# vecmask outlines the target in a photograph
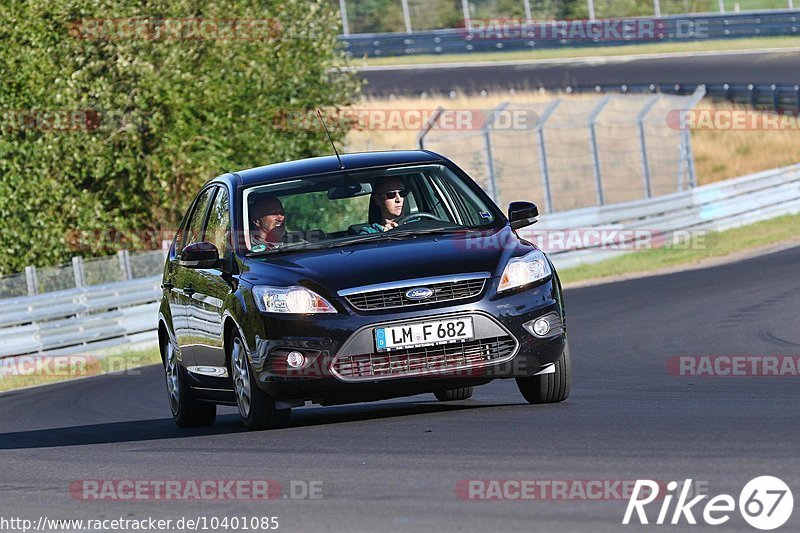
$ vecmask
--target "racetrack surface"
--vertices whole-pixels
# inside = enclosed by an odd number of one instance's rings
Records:
[[[506,62],[491,64],[425,65],[421,67],[381,67],[362,69],[360,75],[368,82],[363,91],[368,95],[442,93],[453,91],[468,93],[514,89],[519,90],[539,89],[562,90],[569,86],[621,85],[676,84],[690,85],[705,84],[797,84],[800,70],[800,51],[780,51],[746,52],[660,54],[656,55],[603,57],[576,59]]]
[[[669,357],[684,355],[800,355],[800,280],[800,247],[723,266],[566,291],[565,295],[575,376],[571,398],[560,405],[527,406],[511,380],[496,381],[477,389],[472,400],[442,404],[427,395],[369,404],[295,409],[290,428],[253,433],[242,431],[234,411],[228,407],[212,428],[185,430],[175,427],[169,415],[160,367],[146,367],[139,375],[99,377],[0,395],[0,458],[2,516],[65,518],[175,518],[183,516],[279,516],[281,531],[643,531],[642,525],[621,526],[627,501],[463,501],[455,494],[458,481],[472,479],[623,480],[646,478],[667,481],[691,478],[707,483],[709,493],[738,495],[745,483],[758,475],[776,475],[793,487],[796,505],[800,497],[798,378],[705,378],[672,376],[665,368]],[[173,501],[86,501],[70,498],[69,483],[83,479],[275,479],[287,486],[291,480],[322,480],[323,499],[313,500],[177,502]],[[753,531],[736,512],[728,523],[713,530]],[[800,530],[798,510],[780,532]],[[650,526],[655,531],[689,530],[685,520],[680,527]]]

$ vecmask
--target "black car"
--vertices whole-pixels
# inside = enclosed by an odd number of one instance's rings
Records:
[[[441,401],[470,398],[474,387],[498,378],[515,378],[523,397],[530,403],[560,402],[570,394],[571,372],[562,291],[555,269],[543,252],[518,236],[515,230],[536,222],[539,210],[530,202],[512,202],[506,217],[474,181],[448,159],[428,151],[391,151],[313,158],[223,174],[205,185],[191,204],[169,252],[164,271],[158,330],[171,410],[180,427],[213,424],[217,404],[237,405],[246,428],[278,427],[288,422],[291,409],[309,402],[328,405],[432,393]]]

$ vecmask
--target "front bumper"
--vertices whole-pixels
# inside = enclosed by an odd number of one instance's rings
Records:
[[[496,294],[497,279],[490,279],[481,295],[471,301],[443,303],[429,306],[375,311],[356,311],[342,299],[332,302],[340,312],[336,314],[305,316],[263,316],[263,335],[256,334],[252,342],[251,359],[260,387],[272,397],[281,400],[311,401],[326,404],[368,401],[486,383],[492,379],[531,376],[559,359],[566,343],[566,324],[540,339],[522,325],[548,314],[563,321],[564,315],[556,279],[552,278],[541,285],[500,295]],[[458,359],[469,364],[450,364],[454,359],[426,357],[425,361],[435,363],[421,371],[409,363],[411,356],[396,362],[416,371],[396,373],[385,371],[394,364],[389,361],[377,375],[346,375],[336,369],[351,368],[354,360],[372,357],[372,361],[386,362],[385,354],[375,354],[371,342],[373,330],[376,326],[463,315],[473,316],[476,323],[476,339],[507,338],[503,351],[491,356],[489,350],[469,352],[482,357]],[[289,369],[286,364],[286,354],[296,350],[306,356],[306,364],[301,369]],[[458,352],[458,345],[448,345],[451,352]],[[350,368],[341,363],[349,357]],[[429,350],[433,355],[444,351]],[[457,354],[459,358],[469,349]]]

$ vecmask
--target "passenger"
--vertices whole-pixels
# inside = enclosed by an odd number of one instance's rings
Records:
[[[251,232],[250,238],[252,251],[261,251],[268,248],[274,248],[277,244],[285,241],[286,235],[285,224],[286,218],[284,209],[282,203],[277,198],[270,196],[257,198],[255,205],[250,208]]]
[[[377,180],[372,190],[369,226],[362,228],[359,233],[366,234],[383,232],[398,226],[396,220],[402,216],[405,200],[408,192],[401,178],[395,177],[388,177]]]

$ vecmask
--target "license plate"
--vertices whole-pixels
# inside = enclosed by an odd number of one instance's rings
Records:
[[[408,324],[375,329],[375,340],[377,351],[386,351],[398,349],[444,344],[469,340],[474,337],[472,317],[457,318]]]

